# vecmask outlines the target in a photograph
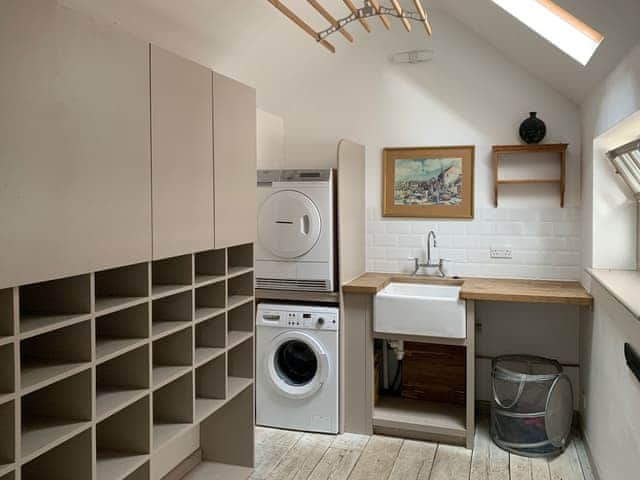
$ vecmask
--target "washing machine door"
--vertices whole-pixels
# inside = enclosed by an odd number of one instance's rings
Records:
[[[322,228],[320,212],[317,207],[309,197],[299,191],[291,190],[283,190],[272,194],[261,205],[258,215],[258,235],[261,245],[274,256],[285,259],[294,259],[302,256],[311,251],[318,241]]]
[[[274,338],[266,354],[264,363],[266,370],[266,375],[272,386],[279,394],[289,398],[298,399],[307,398],[317,393],[327,380],[330,366],[327,353],[320,343],[311,336],[302,331],[287,331]]]

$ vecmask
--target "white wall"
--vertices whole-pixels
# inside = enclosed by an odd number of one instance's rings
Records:
[[[582,172],[584,217],[583,226],[584,255],[583,262],[586,267],[609,268],[635,268],[635,206],[609,164],[603,157],[603,153],[625,141],[616,131],[618,126],[640,109],[640,44],[638,44],[615,70],[595,91],[590,94],[582,106],[583,144],[583,167]],[[640,135],[640,125],[635,128],[636,137]],[[633,130],[625,132],[623,136],[633,136]]]
[[[284,123],[283,118],[257,108],[257,164],[259,169],[282,169],[285,165],[285,157],[284,140],[285,136]]]
[[[640,402],[640,385],[626,366],[622,350],[624,342],[629,342],[640,351],[640,323],[597,283],[585,278],[585,284],[590,285],[594,300],[594,312],[582,310],[580,354],[584,433],[600,477],[607,480],[624,480],[637,477],[640,466],[640,421],[637,413]],[[635,212],[636,206],[629,200],[627,192],[603,156],[604,152],[640,134],[640,124],[636,112],[640,111],[640,43],[599,87],[589,95],[582,107],[583,141],[583,219],[584,265],[605,268],[635,268]]]

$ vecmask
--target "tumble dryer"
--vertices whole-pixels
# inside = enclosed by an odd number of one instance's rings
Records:
[[[258,170],[258,238],[256,244],[256,288],[314,291],[333,291],[335,287],[334,175],[332,169],[320,170]]]

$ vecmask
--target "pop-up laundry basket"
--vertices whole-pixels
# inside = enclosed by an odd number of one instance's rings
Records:
[[[531,457],[540,457],[560,454],[566,447],[571,429],[573,412],[573,392],[569,378],[563,372],[561,365],[556,361],[539,357],[510,355],[496,358],[492,363],[492,380],[493,398],[491,410],[491,434],[495,443],[503,449],[521,455]]]

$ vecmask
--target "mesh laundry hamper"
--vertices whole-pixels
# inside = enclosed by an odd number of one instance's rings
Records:
[[[520,455],[532,457],[550,456],[561,453],[567,445],[572,423],[573,407],[573,393],[569,378],[563,373],[561,365],[553,360],[531,356],[503,356],[492,360],[492,376],[493,398],[491,412],[491,434],[494,441],[501,448]]]

